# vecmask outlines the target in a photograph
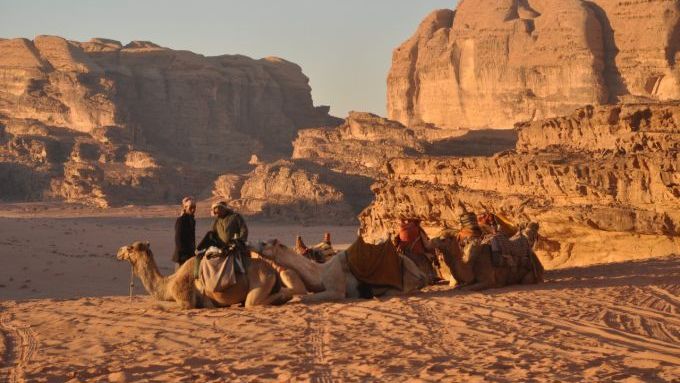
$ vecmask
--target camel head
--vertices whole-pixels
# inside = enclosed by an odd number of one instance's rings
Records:
[[[444,256],[454,256],[459,253],[459,245],[456,237],[458,233],[454,230],[450,229],[444,229],[436,236],[429,241],[436,252],[444,254]]]
[[[276,261],[277,256],[282,252],[291,252],[296,253],[294,251],[283,244],[276,239],[273,239],[265,242],[261,242],[255,246],[250,245],[250,250],[260,255],[265,258]]]
[[[524,223],[519,226],[520,232],[523,236],[527,238],[530,247],[533,248],[538,239],[539,235],[539,224],[535,222],[527,222],[529,223]]]
[[[134,265],[143,259],[148,258],[153,258],[153,255],[151,251],[149,242],[136,241],[130,245],[126,246],[122,246],[117,253],[117,259],[120,260],[127,261]]]

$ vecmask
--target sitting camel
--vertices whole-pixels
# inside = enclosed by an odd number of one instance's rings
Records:
[[[490,288],[497,288],[516,283],[525,284],[539,283],[543,281],[543,268],[535,254],[531,250],[538,236],[538,225],[533,223],[520,227],[516,235],[509,239],[513,247],[524,250],[528,256],[528,263],[514,268],[509,265],[495,266],[492,259],[491,246],[485,242],[469,244],[465,251],[461,249],[454,231],[446,230],[431,240],[432,245],[439,253],[444,262],[440,262],[441,268],[441,273],[450,275],[462,289],[475,291]]]
[[[247,307],[262,305],[276,305],[285,303],[292,298],[291,292],[285,288],[281,288],[276,272],[271,266],[259,259],[252,259],[247,268],[246,274],[237,274],[237,283],[223,291],[210,293],[204,290],[200,279],[194,278],[194,270],[196,266],[197,258],[193,257],[186,261],[174,274],[162,277],[156,264],[148,242],[135,242],[131,245],[121,247],[117,253],[117,259],[128,261],[132,266],[134,274],[139,277],[148,293],[154,298],[161,301],[175,301],[183,308],[214,307],[224,307],[236,304],[243,304]]]
[[[338,252],[332,247],[330,236],[330,233],[326,232],[324,236],[324,240],[311,248],[305,245],[301,236],[297,236],[296,239],[295,251],[300,255],[302,255],[317,262],[322,263],[326,262]]]
[[[350,249],[340,252],[325,263],[319,263],[298,254],[293,250],[275,240],[260,243],[258,247],[251,250],[286,268],[290,269],[298,273],[308,290],[314,294],[301,296],[302,302],[316,302],[349,298],[358,298],[362,296],[360,292],[361,282],[354,273],[350,264],[348,252],[354,247],[358,246],[373,251],[381,246],[364,244],[363,240],[360,236]],[[393,256],[398,257],[396,262],[399,266],[400,274],[396,276],[400,281],[399,286],[391,285],[372,286],[374,295],[395,295],[413,292],[425,287],[426,277],[410,259],[397,254],[395,249]]]

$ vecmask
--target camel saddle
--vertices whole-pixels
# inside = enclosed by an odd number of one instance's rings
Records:
[[[238,258],[236,252],[232,252],[226,253],[222,250],[216,247],[209,247],[200,261],[199,276],[206,292],[223,292],[230,287],[237,283],[236,276],[237,268],[240,273],[245,273],[244,267]]]
[[[346,251],[349,266],[352,273],[359,281],[370,285],[383,286],[390,286],[399,289],[403,288],[403,269],[402,261],[396,248],[391,241],[386,241],[382,244],[374,245],[365,243],[361,237],[359,237]]]

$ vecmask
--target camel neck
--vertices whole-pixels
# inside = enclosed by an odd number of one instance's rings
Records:
[[[452,273],[457,282],[462,284],[471,283],[474,279],[474,273],[473,266],[472,262],[465,262],[464,257],[462,251],[450,251],[454,254],[449,254],[453,264],[450,267]],[[449,250],[445,250],[448,252]]]
[[[142,259],[136,262],[133,266],[135,274],[139,277],[148,293],[158,300],[167,300],[167,294],[166,290],[167,284],[167,277],[162,276],[152,256],[142,257]]]

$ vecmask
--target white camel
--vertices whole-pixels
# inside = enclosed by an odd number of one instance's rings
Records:
[[[300,297],[303,302],[317,302],[360,297],[359,288],[360,282],[352,273],[349,266],[347,252],[341,251],[325,263],[318,263],[298,254],[294,250],[287,247],[275,239],[252,247],[251,250],[272,261],[286,268],[293,270],[300,276],[308,291],[314,293]],[[425,275],[409,258],[399,255],[402,266],[402,289],[391,287],[374,287],[373,291],[374,295],[398,295],[416,291],[425,286],[427,279]]]

